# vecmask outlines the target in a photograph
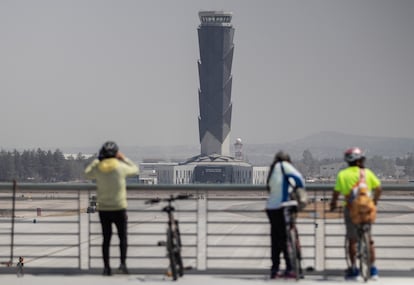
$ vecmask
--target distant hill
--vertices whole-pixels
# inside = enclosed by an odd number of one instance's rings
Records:
[[[243,149],[244,154],[248,161],[254,165],[269,165],[277,151],[282,149],[290,153],[294,160],[301,159],[304,150],[309,150],[316,159],[343,157],[342,154],[345,149],[352,146],[360,146],[366,153],[368,158],[373,156],[378,155],[390,158],[401,157],[410,152],[414,154],[414,139],[408,138],[398,138],[376,137],[344,134],[336,132],[321,132],[293,141],[287,143],[261,144],[244,144]],[[182,161],[199,154],[200,146],[190,146],[180,145],[178,146],[132,146],[123,148],[123,152],[135,161],[140,162],[146,159],[158,159],[168,161]],[[98,149],[89,147],[83,148],[66,148],[61,150],[66,153],[96,153]]]
[[[293,159],[301,159],[304,150],[309,150],[315,158],[319,159],[328,158],[334,158],[341,157],[344,149],[354,146],[358,146],[364,150],[368,158],[377,155],[390,158],[401,157],[410,152],[414,154],[414,139],[408,138],[397,138],[379,137],[352,135],[335,132],[320,132],[291,142],[280,144],[265,144],[261,145],[257,144],[244,146],[244,151],[248,158],[252,164],[261,164],[267,161],[269,163],[272,161],[274,153],[282,149],[290,153]]]

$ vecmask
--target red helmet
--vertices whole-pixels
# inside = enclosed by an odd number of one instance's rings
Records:
[[[361,159],[365,158],[365,156],[361,149],[357,147],[353,147],[348,149],[347,149],[344,154],[344,158],[346,162],[351,163],[349,162],[354,162]]]

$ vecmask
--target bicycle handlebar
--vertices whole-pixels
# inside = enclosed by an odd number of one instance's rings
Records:
[[[150,199],[146,201],[145,200],[145,204],[155,204],[161,202],[171,202],[177,200],[182,200],[187,199],[193,196],[192,194],[181,194],[174,196],[172,195],[168,198],[156,198]]]
[[[158,198],[152,198],[154,199],[147,200],[146,199],[145,204],[155,204],[160,202],[161,200]]]
[[[182,200],[187,199],[193,196],[192,194],[180,194],[176,196],[173,200]]]

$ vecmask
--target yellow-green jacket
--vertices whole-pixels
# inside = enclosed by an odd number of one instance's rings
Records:
[[[101,161],[95,159],[85,170],[85,176],[90,179],[96,179],[97,191],[97,209],[103,211],[123,210],[127,208],[126,177],[136,175],[140,172],[138,168],[130,159],[126,158],[122,161],[116,158],[109,158]]]

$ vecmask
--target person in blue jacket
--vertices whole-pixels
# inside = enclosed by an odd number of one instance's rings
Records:
[[[292,270],[292,266],[287,251],[287,245],[286,225],[284,209],[288,207],[297,207],[297,200],[290,200],[290,191],[293,190],[291,185],[298,187],[304,188],[305,186],[304,180],[300,172],[293,166],[289,155],[283,151],[279,151],[275,156],[274,160],[270,168],[267,180],[267,186],[269,193],[266,206],[266,210],[269,220],[271,228],[271,255],[272,263],[270,279],[281,278],[297,278]],[[286,269],[284,273],[280,272],[280,255],[282,252],[286,263]]]

